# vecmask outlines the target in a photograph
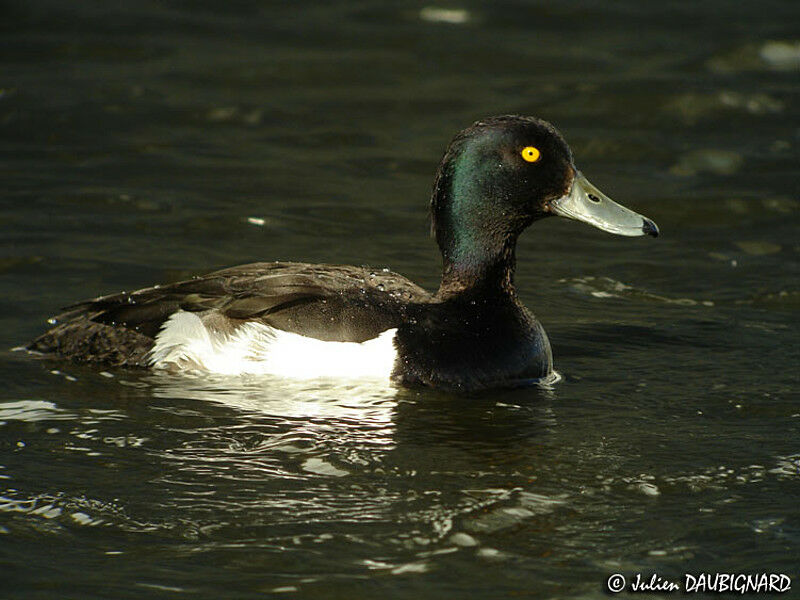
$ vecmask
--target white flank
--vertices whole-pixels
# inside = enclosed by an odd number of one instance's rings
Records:
[[[325,377],[348,378],[375,378],[388,379],[393,369],[396,353],[393,342],[396,329],[385,330],[378,337],[361,343],[347,342],[326,342],[284,331],[256,322],[246,322],[229,335],[209,330],[198,315],[180,310],[168,319],[157,336],[149,357],[153,368],[197,370],[226,375],[253,374],[274,375],[298,379],[307,379]]]

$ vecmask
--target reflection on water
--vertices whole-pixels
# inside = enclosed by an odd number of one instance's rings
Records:
[[[339,574],[358,579],[372,572],[398,576],[435,571],[441,558],[465,551],[484,560],[504,560],[511,556],[481,542],[482,536],[513,528],[557,510],[564,500],[522,489],[531,474],[506,476],[497,467],[526,457],[522,448],[553,423],[552,411],[514,402],[543,392],[519,391],[499,405],[495,399],[477,396],[465,405],[463,398],[426,396],[421,406],[419,393],[367,385],[313,385],[221,378],[215,381],[175,376],[148,376],[118,382],[150,399],[148,406],[128,408],[156,416],[136,418],[148,437],[121,436],[133,417],[96,419],[87,414],[73,414],[69,432],[50,427],[68,412],[50,403],[12,403],[2,415],[20,423],[42,423],[26,436],[35,447],[34,439],[81,440],[77,463],[101,465],[128,464],[122,496],[109,501],[70,492],[28,494],[8,488],[0,500],[0,512],[11,518],[9,531],[26,528],[66,533],[82,526],[160,537],[182,545],[190,542],[192,557],[244,546],[294,555],[293,564],[281,567],[282,577],[301,577],[306,585],[329,579],[303,563],[310,556],[347,551],[348,562],[337,567]],[[129,466],[143,460],[150,465],[141,472]],[[75,378],[79,384],[93,376],[88,372]]]
[[[465,578],[473,569],[500,563],[516,577],[564,577],[576,572],[587,582],[602,576],[621,551],[633,559],[629,568],[658,563],[662,569],[702,555],[696,528],[715,530],[728,518],[731,503],[752,502],[763,488],[798,481],[794,455],[740,462],[739,458],[697,470],[691,453],[672,465],[664,459],[683,446],[671,439],[674,426],[653,420],[636,429],[630,427],[640,417],[626,412],[635,403],[625,385],[604,384],[605,391],[577,406],[570,398],[568,381],[551,390],[529,389],[461,397],[363,385],[327,385],[233,378],[214,379],[119,372],[110,379],[87,369],[72,368],[73,383],[51,374],[52,390],[78,385],[71,400],[10,402],[3,405],[3,439],[21,442],[3,461],[4,490],[0,495],[3,533],[71,537],[86,529],[97,530],[105,556],[134,556],[147,585],[170,584],[184,591],[199,590],[190,580],[157,574],[167,552],[177,561],[201,567],[233,552],[240,571],[259,570],[266,589],[348,590],[366,577],[433,577],[427,585],[446,572]],[[768,536],[797,536],[792,525],[768,510],[752,521],[752,529]],[[680,527],[653,528],[645,514],[658,509],[660,520],[694,511],[700,518]],[[101,382],[114,409],[85,408],[82,393]],[[643,540],[631,520],[631,509],[651,534]],[[135,551],[123,534],[152,549],[152,557]],[[694,437],[705,430],[701,424],[691,425],[687,414],[684,433]],[[57,450],[58,466],[35,461]],[[609,526],[616,534],[610,538],[602,532]],[[737,547],[736,535],[723,542]]]
[[[217,377],[184,375],[174,376],[158,374],[150,380],[153,395],[158,398],[185,398],[219,403],[235,409],[260,413],[272,416],[298,419],[319,417],[325,419],[358,421],[366,425],[390,424],[395,404],[394,397],[399,391],[388,383],[317,379],[313,381],[285,379],[270,376],[246,377]]]

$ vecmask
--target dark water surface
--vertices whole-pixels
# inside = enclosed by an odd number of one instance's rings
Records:
[[[97,0],[81,2],[6,2],[0,5],[0,402],[0,598],[419,598],[601,598],[608,574],[656,573],[679,581],[684,572],[786,572],[800,591],[800,404],[798,400],[798,160],[800,156],[800,11],[796,2],[626,1],[451,3],[285,3]],[[552,220],[536,224],[520,242],[517,284],[549,332],[562,381],[550,390],[501,391],[467,398],[362,385],[186,378],[43,362],[8,350],[38,334],[56,308],[85,297],[144,286],[247,261],[280,259],[389,266],[432,289],[438,282],[439,256],[427,233],[427,199],[435,167],[448,138],[478,117],[507,112],[539,115],[555,123],[571,143],[581,170],[610,196],[654,219],[663,231],[659,240],[617,238],[575,223]]]

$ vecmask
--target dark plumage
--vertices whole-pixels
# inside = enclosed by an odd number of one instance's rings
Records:
[[[57,325],[28,345],[31,350],[77,360],[121,366],[150,366],[149,354],[162,327],[179,310],[199,315],[206,330],[226,336],[246,323],[255,322],[314,339],[337,342],[364,342],[396,327],[394,381],[407,385],[425,385],[455,390],[469,390],[541,379],[552,372],[551,348],[543,328],[519,301],[513,285],[516,238],[531,222],[553,214],[575,218],[621,235],[658,234],[654,223],[612,202],[585,180],[575,168],[569,148],[552,125],[531,117],[505,116],[482,120],[457,135],[448,147],[436,175],[431,202],[432,228],[444,260],[441,288],[433,295],[401,276],[388,271],[349,266],[290,263],[257,263],[230,268],[178,283],[96,298],[74,305],[56,318]]]
[[[344,265],[316,265],[300,263],[276,262],[241,265],[173,284],[100,297],[71,306],[55,318],[59,324],[30,344],[29,349],[45,353],[55,353],[79,361],[96,362],[119,366],[146,366],[145,355],[152,348],[155,337],[167,318],[178,310],[197,313],[203,316],[207,326],[218,331],[230,330],[245,321],[256,320],[283,330],[325,341],[360,342],[376,337],[380,332],[396,327],[407,317],[408,308],[412,303],[432,301],[431,295],[402,276],[391,272]]]

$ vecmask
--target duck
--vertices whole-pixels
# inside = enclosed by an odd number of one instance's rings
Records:
[[[435,175],[430,203],[431,231],[442,255],[442,276],[438,291],[430,292],[391,270],[356,266],[291,262],[261,262],[231,267],[183,281],[99,297],[74,304],[49,321],[52,327],[26,346],[32,353],[100,365],[228,375],[269,375],[299,379],[328,378],[379,378],[399,387],[425,387],[457,392],[535,385],[554,377],[551,345],[543,326],[520,300],[514,284],[516,244],[521,233],[533,223],[554,216],[580,221],[613,234],[624,236],[659,236],[655,222],[609,199],[576,168],[570,148],[556,128],[546,121],[532,116],[504,115],[481,119],[454,136],[446,148]]]

